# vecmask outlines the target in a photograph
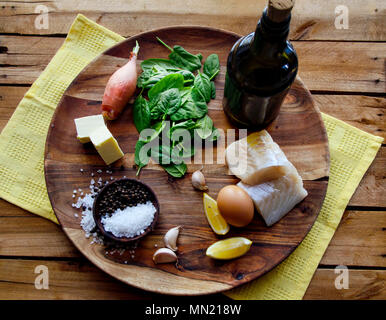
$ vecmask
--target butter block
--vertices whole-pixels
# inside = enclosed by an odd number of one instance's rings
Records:
[[[124,154],[120,148],[116,140],[108,129],[105,125],[99,127],[92,131],[90,135],[90,139],[96,149],[100,155],[107,165],[111,164],[124,156]]]
[[[77,138],[81,143],[85,143],[90,142],[90,134],[97,128],[103,126],[105,126],[103,115],[99,114],[101,115],[95,115],[74,119],[75,124],[77,132]]]

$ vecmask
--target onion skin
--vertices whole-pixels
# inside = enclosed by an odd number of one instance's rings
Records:
[[[105,119],[109,120],[113,120],[117,119],[130,99],[135,93],[137,81],[137,67],[136,69],[137,53],[140,47],[137,45],[130,54],[129,61],[123,66],[114,72],[107,82],[102,102],[102,113]]]

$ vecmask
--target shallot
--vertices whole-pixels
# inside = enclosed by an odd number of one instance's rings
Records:
[[[136,89],[137,79],[137,71],[136,66],[137,56],[139,49],[139,45],[136,41],[136,45],[130,54],[129,61],[123,66],[114,72],[108,81],[105,89],[102,104],[102,115],[108,120],[112,120],[117,119],[120,114],[133,95]]]

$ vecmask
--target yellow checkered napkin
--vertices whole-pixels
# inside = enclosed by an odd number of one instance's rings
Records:
[[[3,130],[0,136],[0,197],[31,212],[42,216],[58,223],[49,201],[44,178],[44,152],[46,136],[53,113],[65,90],[80,71],[98,55],[124,38],[117,34],[100,26],[82,15],[78,15],[71,28],[69,34],[61,47],[44,71],[28,91],[18,106],[12,117]]]
[[[0,136],[0,197],[29,211],[57,222],[49,202],[44,179],[43,164],[44,149],[47,132],[53,112],[66,88],[80,71],[95,57],[109,47],[122,40],[122,37],[89,20],[78,14],[64,43],[45,70],[28,91]],[[237,299],[301,299],[337,227],[348,202],[367,169],[375,157],[383,139],[366,133],[323,113],[323,119],[327,129],[330,147],[331,164],[330,177],[326,198],[318,218],[310,232],[298,248],[282,263],[266,275],[246,285],[225,293],[230,297]]]
[[[340,221],[348,202],[359,184],[364,174],[374,159],[381,145],[383,138],[371,135],[326,114],[322,114],[323,120],[327,130],[330,154],[330,174],[327,192],[322,208],[316,221],[311,230],[296,250],[283,262],[267,274],[245,285],[224,293],[230,297],[236,299],[302,299],[317,267]]]

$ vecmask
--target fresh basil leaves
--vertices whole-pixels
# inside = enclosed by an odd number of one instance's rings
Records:
[[[176,71],[181,70],[169,60],[167,59],[161,59],[154,58],[145,60],[141,63],[141,67],[143,71],[152,70],[153,68],[162,69],[168,71]]]
[[[138,175],[141,169],[148,164],[150,158],[148,154],[148,149],[143,147],[148,143],[146,141],[142,140],[138,140],[135,147],[135,163],[138,167],[137,175]]]
[[[162,92],[172,88],[176,88],[180,90],[184,87],[184,79],[182,75],[180,74],[175,73],[168,75],[156,83],[148,92],[148,96],[150,100],[154,99],[156,96]]]
[[[150,127],[151,121],[151,115],[148,101],[141,96],[143,95],[139,95],[136,99],[133,108],[133,117],[134,123],[139,133],[143,130],[149,127]]]
[[[204,117],[198,120],[196,125],[196,129],[195,129],[197,133],[200,137],[201,139],[205,139],[209,137],[212,133],[213,129],[213,122],[211,118],[207,115],[204,116]]]
[[[183,177],[187,170],[187,167],[185,163],[183,163],[176,165],[177,164],[164,165],[162,166],[168,174],[176,178],[180,178]]]
[[[220,64],[219,59],[217,54],[212,54],[208,56],[204,64],[203,71],[203,73],[207,75],[211,80],[214,79],[219,72],[220,70]]]
[[[195,153],[195,149],[192,143],[194,136],[203,140],[208,139],[214,141],[218,139],[218,131],[213,125],[212,119],[207,115],[208,111],[207,103],[216,96],[215,84],[213,80],[220,71],[220,64],[217,54],[212,54],[207,57],[201,73],[202,62],[202,54],[194,55],[178,45],[171,48],[159,38],[156,39],[170,51],[169,59],[161,59],[155,58],[144,60],[141,64],[142,72],[137,81],[137,86],[143,89],[135,101],[133,109],[133,115],[134,123],[140,135],[135,147],[135,163],[138,167],[137,176],[141,169],[148,164],[150,157],[160,164],[168,174],[176,178],[182,177],[188,171],[183,159],[192,157]],[[166,128],[167,120],[171,120],[171,125]]]
[[[181,74],[184,79],[184,84],[193,83],[195,78],[194,74],[187,70],[183,70],[177,69],[172,70],[168,69],[168,70],[161,68],[163,67],[155,66],[150,69],[145,69],[137,79],[137,86],[144,89],[149,89],[155,85],[159,81],[165,77],[172,74]]]
[[[192,119],[200,118],[206,114],[208,110],[205,100],[199,92],[195,87],[189,89],[189,91],[184,93],[183,102],[180,107],[175,113],[171,115],[170,119],[173,121],[178,121]]]
[[[150,100],[151,119],[155,120],[163,118],[167,115],[172,115],[177,111],[181,104],[181,97],[179,89],[175,88],[171,88],[158,94],[153,100]]]
[[[202,96],[205,100],[207,102],[209,102],[211,99],[212,91],[211,82],[209,78],[206,74],[201,74],[199,71],[198,73],[194,80],[194,86]]]
[[[177,66],[183,69],[188,70],[191,72],[193,72],[201,68],[201,64],[202,56],[201,54],[194,55],[191,53],[187,51],[182,47],[178,45],[176,45],[172,48],[165,43],[159,38],[156,39],[168,49],[172,52],[169,54],[169,58],[172,63]]]
[[[214,81],[211,81],[211,99],[215,99],[216,97],[216,89]]]

